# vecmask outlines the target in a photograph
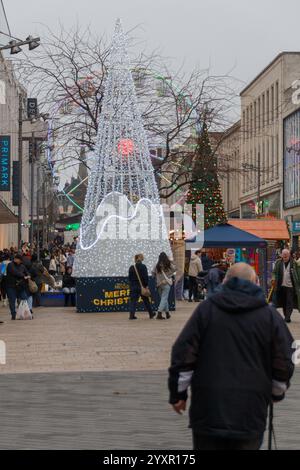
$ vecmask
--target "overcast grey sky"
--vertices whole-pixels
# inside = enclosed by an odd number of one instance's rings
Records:
[[[158,47],[165,56],[172,57],[178,66],[183,63],[187,70],[197,67],[206,68],[210,65],[213,73],[222,74],[228,72],[247,83],[282,50],[300,50],[300,36],[299,32],[300,0],[146,0],[4,0],[12,34],[24,38],[30,33],[42,34],[42,28],[39,23],[47,24],[54,31],[58,29],[59,21],[67,27],[71,27],[78,22],[84,26],[90,24],[93,30],[101,35],[105,33],[110,37],[113,31],[115,19],[119,16],[123,22],[124,29],[128,30],[139,24],[138,37],[147,44],[149,50]]]

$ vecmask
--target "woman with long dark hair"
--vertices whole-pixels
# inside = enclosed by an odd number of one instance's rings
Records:
[[[164,251],[159,256],[156,266],[152,272],[156,279],[156,284],[160,298],[160,302],[156,318],[160,320],[169,319],[170,317],[168,300],[171,287],[174,281],[174,275],[176,270],[175,266]],[[164,311],[166,314],[166,319],[163,315]]]

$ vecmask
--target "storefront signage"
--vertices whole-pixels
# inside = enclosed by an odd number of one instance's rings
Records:
[[[292,225],[293,229],[293,232],[300,232],[300,221],[295,221],[297,222],[293,222],[293,227]]]
[[[0,136],[0,191],[10,191],[10,136]]]
[[[28,98],[27,101],[27,115],[29,119],[36,118],[38,114],[38,108],[37,99],[35,98]]]

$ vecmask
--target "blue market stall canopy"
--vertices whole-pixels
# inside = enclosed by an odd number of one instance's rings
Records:
[[[254,247],[259,248],[264,248],[267,246],[267,242],[263,239],[235,227],[227,223],[225,224],[219,224],[212,228],[208,229],[204,231],[204,248],[231,248],[235,247],[240,248]]]

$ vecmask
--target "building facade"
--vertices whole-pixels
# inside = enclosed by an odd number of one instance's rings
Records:
[[[27,96],[26,91],[20,84],[16,78],[13,70],[12,63],[4,58],[0,52],[0,249],[18,245],[18,211],[19,191],[21,191],[22,197],[22,224],[21,235],[23,241],[29,241],[29,233],[31,218],[30,209],[32,200],[31,195],[32,190],[31,177],[32,166],[29,158],[32,153],[32,149],[30,149],[30,141],[33,135],[41,141],[45,138],[45,123],[35,122],[31,122],[27,115]],[[20,130],[19,125],[19,116],[22,117],[22,184],[19,189],[18,163]],[[35,181],[37,182],[38,178],[36,174]],[[19,115],[20,109],[23,111]]]
[[[283,130],[285,116],[291,112],[292,104],[289,98],[292,83],[299,78],[300,68],[300,52],[282,52],[241,92],[241,116],[242,120],[241,139],[241,163],[243,170],[242,175],[240,201],[242,218],[250,218],[260,216],[268,216],[280,218],[286,216],[284,200],[284,141]]]
[[[220,142],[220,145],[218,151],[218,163],[221,168],[219,179],[224,205],[224,209],[229,219],[230,218],[240,218],[240,180],[241,176],[240,161],[241,124],[240,120],[229,129],[224,134]]]
[[[19,84],[14,75],[10,62],[6,60],[0,54],[0,88],[1,92],[0,101],[1,168],[0,205],[1,209],[0,216],[0,249],[3,248],[17,245],[18,235],[18,207],[14,204],[18,201],[13,200],[13,192],[18,191],[16,179],[16,168],[13,163],[18,161],[18,126],[19,104],[19,96],[21,95],[23,103],[25,107],[26,94]],[[27,239],[28,228],[25,227],[25,223],[29,218],[29,184],[28,159],[25,154],[24,159],[22,189],[22,200],[24,219],[24,226],[22,229],[22,238]],[[4,147],[7,147],[7,164],[6,169],[3,163],[3,157]],[[3,177],[7,177],[7,184],[4,188]]]

